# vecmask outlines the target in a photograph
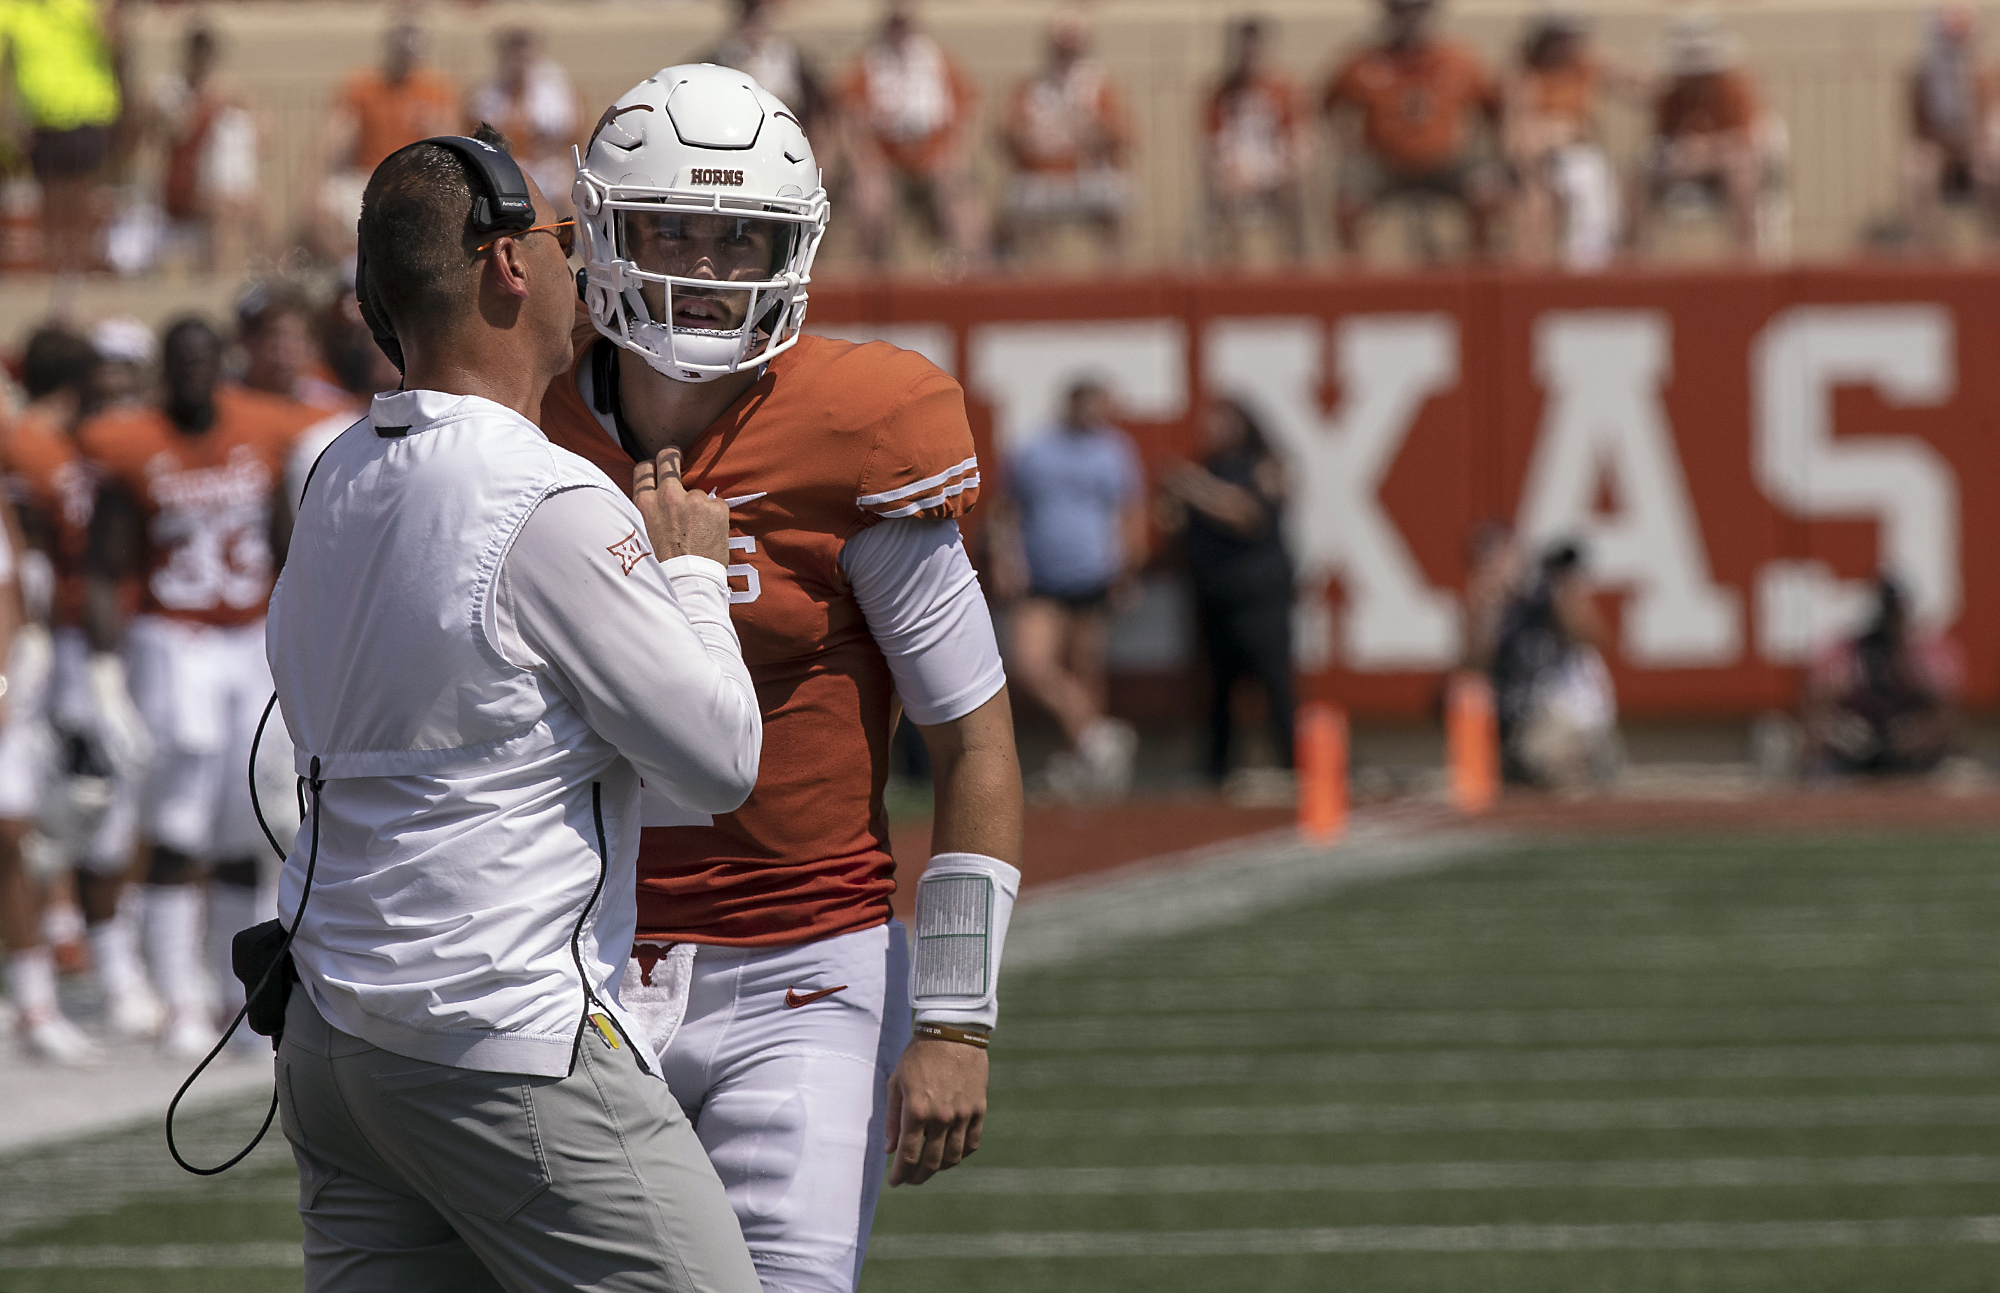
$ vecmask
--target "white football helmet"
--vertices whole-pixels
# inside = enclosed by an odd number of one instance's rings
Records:
[[[597,331],[672,379],[700,383],[762,364],[795,344],[805,317],[810,270],[828,220],[829,204],[814,154],[794,114],[745,73],[707,63],[666,67],[622,96],[604,113],[578,163],[573,193],[586,267],[581,292]]]

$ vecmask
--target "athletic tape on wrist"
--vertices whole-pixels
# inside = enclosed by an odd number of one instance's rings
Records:
[[[973,853],[947,853],[934,856],[917,885],[915,940],[911,957],[911,996],[917,1022],[994,1027],[997,1021],[997,979],[1006,932],[1020,883],[1020,871],[1001,860]]]

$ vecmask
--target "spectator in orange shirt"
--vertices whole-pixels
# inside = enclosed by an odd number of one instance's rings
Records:
[[[1269,65],[1266,20],[1252,16],[1230,24],[1227,71],[1206,102],[1203,125],[1211,254],[1225,261],[1241,260],[1245,236],[1251,223],[1269,215],[1281,225],[1291,257],[1302,260],[1305,254],[1301,167],[1304,153],[1300,91],[1290,79]]]
[[[504,27],[495,37],[496,67],[495,78],[473,91],[467,103],[466,122],[469,129],[488,122],[508,138],[514,158],[537,182],[545,195],[564,217],[572,214],[570,193],[574,180],[573,146],[579,142],[577,95],[563,66],[541,55],[538,34],[524,26]]]
[[[258,192],[259,129],[257,120],[239,93],[218,83],[219,43],[212,29],[197,22],[186,34],[181,69],[158,79],[152,97],[152,130],[166,148],[161,204],[177,235],[192,245],[198,262],[205,271],[240,271],[261,238],[262,215]]]
[[[1572,270],[1600,269],[1610,261],[1618,244],[1622,214],[1618,178],[1599,138],[1597,116],[1600,98],[1607,89],[1638,101],[1644,88],[1640,78],[1605,62],[1592,48],[1587,21],[1574,12],[1556,11],[1531,21],[1524,38],[1520,65],[1509,79],[1503,138],[1507,158],[1518,184],[1512,215],[1516,257],[1534,266],[1557,262]]]
[[[916,30],[909,5],[899,0],[888,9],[880,37],[856,58],[843,85],[844,105],[852,123],[854,213],[866,257],[876,266],[887,265],[899,196],[919,208],[942,247],[937,268],[949,278],[986,262],[986,222],[971,183],[969,149],[977,91],[958,63],[929,37]]]
[[[399,148],[428,137],[460,130],[462,99],[449,77],[422,65],[428,44],[427,32],[412,22],[400,22],[386,32],[383,63],[379,69],[358,69],[345,80],[332,106],[328,131],[329,174],[320,199],[320,249],[337,260],[353,255],[362,192],[375,166]]]
[[[1106,257],[1117,258],[1123,251],[1124,216],[1131,199],[1127,162],[1133,132],[1124,96],[1099,62],[1088,57],[1090,34],[1084,21],[1075,14],[1061,14],[1048,25],[1046,65],[1037,75],[1017,85],[1010,99],[1004,141],[1014,167],[1002,240],[1008,253],[1030,258],[1060,222],[1081,222],[1096,231]]]
[[[1498,122],[1500,91],[1474,52],[1434,34],[1435,0],[1382,0],[1385,34],[1380,44],[1357,53],[1335,74],[1324,95],[1323,108],[1329,115],[1358,117],[1361,148],[1344,147],[1335,217],[1341,241],[1351,255],[1359,249],[1367,218],[1383,201],[1400,196],[1434,196],[1458,203],[1466,213],[1472,251],[1482,256],[1489,247],[1490,222],[1502,194],[1494,168],[1479,158],[1478,122]]]
[[[1996,130],[1996,106],[2000,106],[2000,85],[1993,68],[1979,59],[1976,18],[1969,7],[1954,3],[1940,8],[1931,16],[1924,55],[1911,77],[1910,100],[1912,137],[1905,168],[1910,218],[1918,244],[1927,251],[1942,251],[1945,241],[1943,202],[1967,202],[1977,211],[1988,233],[2000,227],[2000,130]]]
[[[1693,11],[1676,20],[1667,38],[1668,76],[1656,99],[1654,135],[1645,165],[1644,210],[1649,219],[1684,193],[1721,199],[1737,254],[1763,261],[1781,258],[1787,234],[1781,173],[1783,138],[1781,125],[1764,113],[1751,80],[1739,67],[1737,44],[1710,15]]]

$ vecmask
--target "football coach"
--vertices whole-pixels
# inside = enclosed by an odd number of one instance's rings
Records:
[[[641,778],[698,812],[730,812],[750,793],[761,751],[760,713],[728,614],[725,504],[682,489],[672,453],[638,467],[636,507],[601,471],[547,441],[532,420],[549,381],[568,367],[575,295],[566,228],[506,154],[480,140],[451,137],[414,144],[384,160],[367,184],[360,225],[363,312],[405,372],[405,389],[381,397],[321,457],[303,490],[290,556],[270,608],[267,649],[311,808],[283,874],[279,906],[288,924],[304,906],[292,952],[296,970],[276,1062],[283,1126],[299,1167],[306,1289],[315,1293],[587,1290],[757,1293],[754,1270],[713,1168],[617,997],[632,941]]]

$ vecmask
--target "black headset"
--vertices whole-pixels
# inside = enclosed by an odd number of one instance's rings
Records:
[[[478,177],[476,194],[470,216],[473,227],[482,235],[503,235],[523,231],[534,224],[534,211],[525,176],[515,159],[502,149],[470,136],[444,135],[421,140],[396,151],[391,158],[410,148],[434,145],[455,151]],[[364,243],[358,238],[355,291],[360,312],[376,343],[401,373],[406,368],[402,348],[388,316],[375,293],[368,274]]]

